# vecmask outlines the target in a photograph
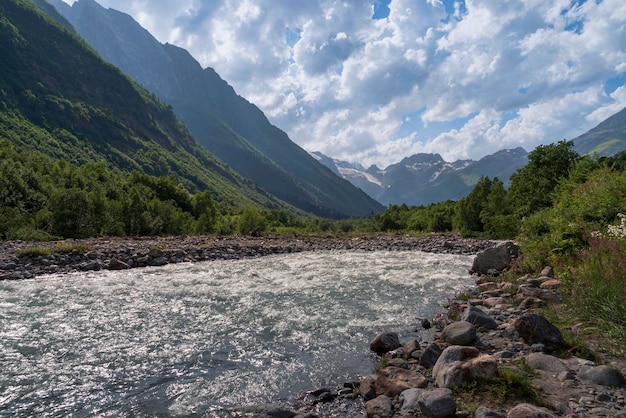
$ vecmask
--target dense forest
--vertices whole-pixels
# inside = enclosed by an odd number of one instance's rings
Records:
[[[91,162],[79,165],[3,141],[0,145],[0,238],[34,240],[104,236],[198,234],[215,233],[219,234],[306,233],[336,232],[345,233],[398,232],[421,233],[458,231],[464,235],[502,239],[532,233],[542,236],[548,233],[562,234],[554,243],[563,248],[584,242],[585,234],[618,223],[618,215],[626,206],[624,163],[624,153],[612,158],[597,159],[579,156],[566,141],[537,147],[529,156],[529,163],[514,174],[509,188],[505,189],[502,180],[483,177],[468,196],[458,201],[449,201],[423,206],[392,205],[383,212],[367,218],[356,218],[338,221],[299,215],[283,210],[269,210],[250,205],[239,207],[215,202],[209,191],[191,191],[173,174],[158,177],[138,171],[125,171],[108,168],[105,163]],[[592,182],[604,181],[602,188],[607,195],[589,199]],[[593,207],[582,207],[593,203]]]

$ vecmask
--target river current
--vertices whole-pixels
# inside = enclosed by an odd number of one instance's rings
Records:
[[[44,276],[32,280],[0,282],[0,416],[137,416],[221,416],[224,411],[244,405],[286,401],[308,390],[355,380],[372,373],[375,359],[369,351],[369,342],[382,330],[397,331],[403,341],[414,336],[418,318],[429,318],[439,312],[448,297],[474,284],[467,272],[473,259],[469,256],[410,252],[322,252],[269,256],[255,259],[179,264],[155,268]]]

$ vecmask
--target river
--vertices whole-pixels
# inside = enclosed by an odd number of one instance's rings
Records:
[[[224,416],[229,409],[243,405],[286,401],[307,390],[359,379],[373,371],[374,359],[368,345],[380,330],[398,331],[403,341],[414,336],[418,318],[435,316],[448,297],[474,284],[468,273],[473,258],[469,256],[412,252],[384,252],[318,251],[241,260],[177,264],[154,268],[44,276],[31,280],[0,282],[0,416],[136,416]]]

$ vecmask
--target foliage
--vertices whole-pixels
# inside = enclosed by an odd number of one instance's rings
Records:
[[[522,360],[521,362],[507,366],[500,366],[498,372],[497,376],[487,380],[475,380],[458,387],[453,388],[453,392],[459,403],[463,408],[473,412],[478,406],[475,402],[476,399],[481,399],[481,404],[493,408],[513,402],[528,402],[535,403],[538,399],[538,395],[532,383],[532,375],[529,369]]]
[[[288,210],[294,209],[277,198],[255,188],[249,180],[243,178],[201,146],[173,114],[171,107],[164,105],[155,96],[133,82],[116,68],[106,62],[71,31],[55,22],[26,0],[5,0],[0,3],[0,61],[4,62],[0,76],[0,139],[79,167],[91,163],[103,163],[109,170],[136,171],[152,177],[138,176],[138,180],[155,192],[159,200],[172,200],[174,205],[185,212],[190,210],[189,195],[185,201],[184,190],[172,186],[183,185],[190,193],[207,189],[215,200],[239,207],[251,204]],[[11,187],[0,187],[0,200],[15,195],[25,207],[21,211],[42,204],[41,185],[31,184],[28,172],[18,165],[0,168]],[[71,235],[97,234],[103,231],[91,230],[89,214],[79,214],[83,217],[73,226],[58,213],[54,220],[58,228],[75,228]],[[164,229],[156,224],[140,229],[158,231]],[[181,195],[164,196],[168,193],[181,191]],[[74,214],[78,208],[70,208],[67,215]],[[150,177],[156,184],[144,184]],[[114,224],[107,229],[119,230]],[[20,198],[26,192],[29,199]]]
[[[267,225],[267,221],[261,214],[256,207],[252,206],[246,206],[243,210],[238,222],[237,229],[240,234],[243,235],[260,236],[264,232]]]
[[[0,184],[4,185],[0,192],[0,239],[52,240],[59,238],[81,238],[106,235],[154,235],[213,232],[219,213],[209,191],[204,191],[191,195],[177,180],[175,176],[156,177],[136,172],[129,174],[108,169],[104,163],[88,163],[79,167],[62,160],[56,160],[34,151],[30,151],[0,140]]]
[[[580,157],[573,149],[573,141],[561,141],[555,144],[540,145],[529,154],[528,164],[515,172],[511,177],[511,183],[507,194],[508,204],[512,207],[519,218],[529,215],[552,205],[553,197],[552,193],[562,179],[567,178],[568,174]]]
[[[626,206],[626,172],[613,170],[609,160],[601,164],[580,163],[585,167],[576,167],[570,174],[555,190],[555,198],[553,206],[536,213],[523,222],[519,239],[524,253],[523,268],[530,272],[537,271],[545,265],[552,265],[559,269],[560,275],[564,282],[562,292],[566,297],[566,305],[576,320],[597,328],[603,333],[623,345],[626,341],[626,264],[626,228],[622,212]]]

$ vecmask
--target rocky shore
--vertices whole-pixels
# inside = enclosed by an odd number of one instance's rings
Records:
[[[309,393],[290,410],[271,405],[243,408],[237,416],[307,418],[365,416],[373,418],[449,417],[502,418],[605,417],[626,418],[626,361],[601,354],[592,361],[574,355],[576,349],[566,342],[563,336],[566,329],[556,327],[547,318],[536,312],[536,308],[561,301],[558,291],[560,284],[551,267],[546,267],[538,277],[520,277],[517,283],[502,282],[497,276],[515,249],[513,243],[503,243],[478,254],[472,268],[476,277],[476,289],[462,300],[450,299],[447,313],[435,318],[424,318],[418,326],[423,328],[422,340],[400,341],[397,333],[390,331],[379,334],[369,347],[380,357],[375,373],[356,382],[347,382],[340,387],[321,389]],[[570,324],[567,331],[582,332],[580,324]]]
[[[475,254],[494,245],[493,241],[462,238],[456,234],[411,235],[407,234],[379,234],[358,236],[293,236],[275,235],[259,237],[227,236],[197,236],[118,238],[104,238],[47,242],[6,241],[0,243],[0,280],[15,280],[26,279],[45,274],[55,274],[82,271],[117,270],[150,266],[160,266],[173,263],[249,258],[277,254],[327,250],[390,251],[404,250],[459,254]]]

